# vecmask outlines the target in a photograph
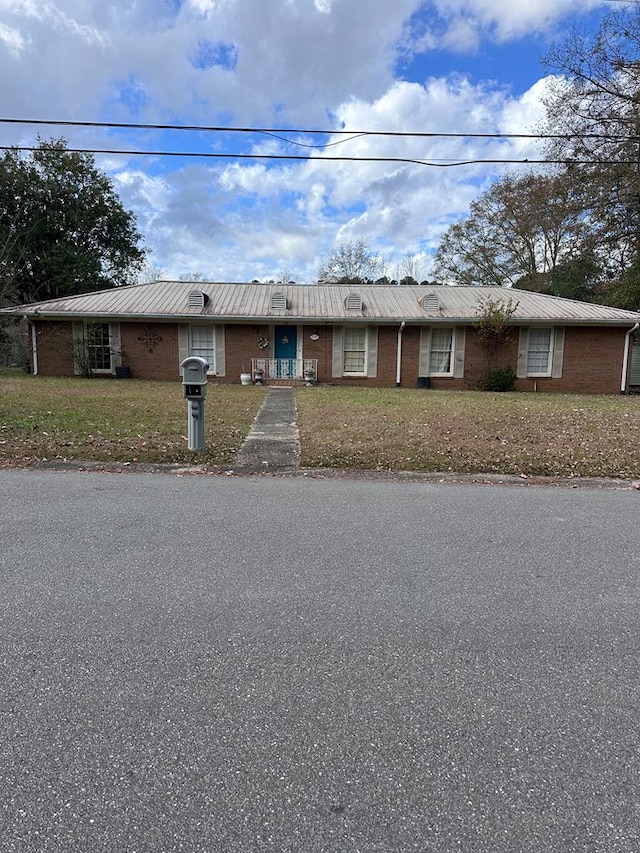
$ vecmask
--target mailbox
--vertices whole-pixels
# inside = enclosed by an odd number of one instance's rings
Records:
[[[183,395],[187,400],[187,416],[188,420],[187,433],[189,450],[204,450],[205,439],[204,422],[204,399],[206,395],[208,362],[204,358],[193,356],[185,359],[181,362]]]
[[[183,394],[186,399],[200,400],[205,398],[206,394],[208,362],[203,358],[194,356],[186,358],[182,361],[181,365],[183,380]]]

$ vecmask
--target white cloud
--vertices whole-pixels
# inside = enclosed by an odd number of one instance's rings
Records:
[[[407,253],[421,255],[424,274],[428,273],[428,258],[448,223],[465,212],[480,190],[508,167],[478,164],[455,168],[414,164],[330,161],[336,156],[412,158],[437,163],[460,160],[533,157],[535,150],[531,140],[380,137],[371,135],[357,138],[325,151],[324,159],[277,166],[244,162],[215,166],[191,166],[148,183],[136,172],[134,192],[127,197],[144,213],[145,232],[160,254],[157,260],[175,275],[187,271],[202,272],[233,280],[271,277],[286,267],[300,280],[314,280],[319,260],[337,241],[364,238],[397,266]],[[398,83],[376,101],[351,101],[337,111],[346,131],[398,129],[438,133],[445,127],[452,133],[528,133],[544,86],[542,82],[515,100],[505,91],[475,86],[463,78],[453,77],[447,80],[433,79],[423,86],[413,83]]]
[[[218,10],[218,11],[233,3],[233,0],[187,0],[185,5],[194,9],[200,14],[205,15],[205,16]]]
[[[0,23],[0,42],[6,46],[11,55],[18,57],[20,53],[24,51],[28,44],[28,39],[25,38],[19,30]]]
[[[544,115],[543,100],[550,81],[552,77],[539,80],[526,92],[518,99],[509,102],[504,111],[502,119],[502,133],[522,133],[540,126]]]
[[[454,17],[448,24],[446,29],[441,38],[439,46],[457,51],[461,53],[469,53],[475,51],[478,47],[481,41],[481,30],[477,21],[470,17]]]
[[[140,211],[147,211],[146,219],[148,224],[152,224],[155,218],[159,217],[168,209],[172,193],[172,187],[164,177],[153,177],[140,170],[124,169],[114,172],[113,179],[120,196],[126,196],[130,204],[135,206]]]
[[[124,3],[114,0],[0,0],[0,76],[13,82],[2,93],[4,116],[194,124],[404,131],[513,132],[530,130],[539,111],[542,82],[516,99],[509,95],[508,69],[496,69],[495,79],[504,84],[488,84],[454,73],[411,81],[397,79],[398,59],[423,52],[428,58],[455,50],[471,56],[479,47],[490,52],[491,42],[549,30],[563,16],[607,4],[602,0],[574,0],[570,6],[557,0],[366,0],[140,0]],[[314,153],[324,159],[295,163],[107,158],[103,161],[126,205],[135,210],[155,261],[174,274],[199,271],[232,280],[274,275],[285,266],[300,280],[313,278],[320,258],[338,238],[363,237],[398,259],[410,250],[427,258],[446,224],[461,214],[501,168],[478,165],[450,168],[446,161],[533,155],[532,142],[434,137],[429,139],[366,136]],[[51,135],[66,133],[72,143],[98,147],[183,148],[190,150],[303,154],[308,150],[263,137],[104,133],[51,128]],[[327,162],[334,156],[412,158],[444,165],[426,166],[405,163]],[[4,145],[24,141],[32,129],[4,127]]]
[[[488,31],[503,39],[547,27],[567,10],[556,0],[529,0],[524,4],[505,0],[393,0],[368,0],[365,14],[360,0],[199,0],[184,2],[145,0],[124,4],[109,0],[89,4],[82,0],[0,0],[5,13],[3,42],[21,53],[21,64],[11,66],[12,92],[8,94],[9,106],[22,104],[21,113],[41,113],[55,106],[56,113],[91,118],[104,115],[107,109],[117,117],[155,120],[177,115],[188,123],[213,123],[225,118],[240,123],[267,124],[327,125],[327,118],[352,98],[371,101],[382,96],[394,83],[394,70],[400,51],[427,52],[449,48],[473,52]],[[231,70],[221,59],[198,66],[193,60],[203,43],[234,64]],[[574,11],[592,7],[597,0],[575,0]],[[8,72],[0,54],[0,73]]]
[[[574,17],[603,5],[603,0],[573,0],[569,10],[567,4],[553,0],[522,0],[518,3],[511,0],[435,0],[434,6],[443,19],[450,22],[449,31],[452,41],[456,30],[464,34],[464,40],[459,44],[460,49],[465,49],[469,29],[491,30],[499,40],[503,41],[535,32],[544,32],[550,30],[556,22],[570,14]]]
[[[0,9],[8,13],[17,14],[21,14],[36,18],[41,16],[43,4],[39,3],[38,0],[0,0]]]

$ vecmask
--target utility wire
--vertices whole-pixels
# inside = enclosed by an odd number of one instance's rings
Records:
[[[538,140],[583,138],[615,141],[640,142],[640,135],[630,136],[606,133],[571,134],[479,133],[416,131],[360,131],[248,127],[239,127],[87,121],[0,118],[0,124],[23,124],[122,130],[144,130],[210,133],[260,134],[270,136],[288,144],[311,149],[325,149],[364,137],[377,137],[435,139],[489,139],[493,140],[528,139]],[[589,165],[592,161],[572,158],[554,159],[538,158],[443,158],[425,159],[413,157],[375,156],[334,156],[328,157],[311,154],[301,155],[192,151],[65,147],[65,151],[72,153],[145,157],[175,157],[238,160],[263,160],[343,162],[368,162],[410,164],[436,168],[448,168],[469,165]],[[304,143],[281,134],[345,136],[345,138],[328,143]],[[0,145],[0,150],[31,152],[39,150],[39,146]],[[636,160],[601,160],[599,165],[636,165]]]
[[[177,131],[216,133],[262,134],[275,136],[285,142],[304,147],[327,147],[362,137],[371,136],[400,138],[489,139],[571,139],[576,137],[594,139],[619,140],[640,140],[640,135],[631,135],[605,133],[563,134],[535,133],[489,133],[412,131],[354,130],[250,127],[236,127],[115,122],[4,118],[0,117],[0,124],[21,124],[87,128]],[[282,136],[282,134],[344,136],[348,138],[335,142],[313,146]]]
[[[60,153],[166,157],[186,157],[216,159],[305,161],[314,160],[327,163],[336,162],[363,162],[400,163],[439,168],[447,168],[469,165],[498,164],[593,165],[593,160],[569,158],[560,159],[510,158],[481,158],[464,160],[452,159],[425,160],[407,157],[343,156],[296,155],[243,153],[183,152],[160,150],[153,151],[143,150],[70,148],[66,146]],[[8,150],[24,152],[34,152],[42,149],[37,146],[8,146],[0,145],[0,150]],[[628,160],[617,159],[613,160],[598,160],[598,165],[637,165],[636,159]]]

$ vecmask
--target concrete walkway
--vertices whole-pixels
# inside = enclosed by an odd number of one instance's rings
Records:
[[[299,435],[296,423],[297,414],[293,388],[271,388],[255,419],[251,430],[239,451],[232,470],[239,473],[261,473],[280,472],[299,468],[300,460],[300,450]]]

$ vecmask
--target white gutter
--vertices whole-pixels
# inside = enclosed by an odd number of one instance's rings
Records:
[[[396,380],[396,387],[400,387],[401,383],[401,368],[402,346],[402,334],[406,324],[406,321],[402,321],[402,322],[398,330],[397,355]]]
[[[36,328],[35,324],[28,320],[31,334],[31,349],[33,370],[33,374],[36,375],[38,374],[38,362],[37,339]]]
[[[640,322],[639,322],[626,332],[625,339],[622,374],[621,389],[622,394],[626,393],[627,389],[627,377],[629,361],[630,345],[631,337],[640,327]]]

